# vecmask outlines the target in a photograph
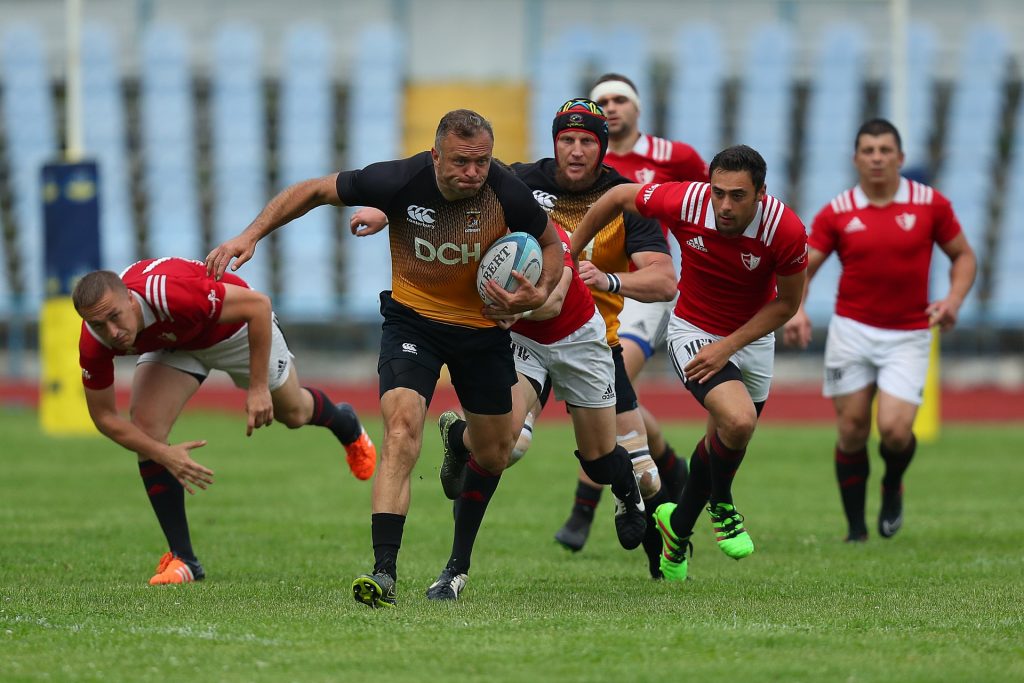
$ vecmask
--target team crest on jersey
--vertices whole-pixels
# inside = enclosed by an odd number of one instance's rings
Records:
[[[533,195],[536,201],[537,201],[541,208],[548,212],[554,209],[555,204],[557,197],[549,193],[538,190],[534,190]]]
[[[465,231],[468,232],[480,232],[480,224],[481,210],[467,210],[466,213],[467,221]]]
[[[173,343],[177,342],[177,336],[172,332],[164,332],[159,335],[159,338],[169,343]]]
[[[744,265],[748,270],[752,271],[756,269],[760,263],[761,257],[755,255],[750,253],[741,254],[741,259]]]
[[[643,168],[636,171],[635,175],[638,182],[642,184],[652,183],[655,178],[656,171],[653,169],[647,168]]]
[[[897,225],[905,231],[909,231],[913,229],[916,223],[916,215],[911,213],[902,213],[904,214],[897,215],[895,219]]]
[[[216,289],[211,289],[207,298],[211,305],[210,314],[209,312],[208,318],[212,319],[216,314],[218,309],[218,305],[221,300],[216,295]]]

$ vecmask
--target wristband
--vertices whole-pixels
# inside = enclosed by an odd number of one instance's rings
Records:
[[[611,293],[619,293],[621,286],[621,282],[618,276],[612,273],[606,273],[606,277],[608,281],[608,287],[607,291]]]

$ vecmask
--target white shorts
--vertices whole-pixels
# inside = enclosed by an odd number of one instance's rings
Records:
[[[547,345],[539,343],[514,332],[510,333],[517,372],[535,381],[542,387],[549,376],[556,399],[565,401],[568,405],[589,408],[600,408],[616,405],[615,380],[615,370],[611,350],[606,340],[606,328],[602,315],[595,310],[594,316],[585,324],[567,337]]]
[[[244,326],[229,338],[206,349],[192,350],[159,350],[140,354],[137,364],[152,362],[172,367],[187,373],[205,378],[214,369],[226,372],[231,378],[236,386],[244,389],[249,387],[250,365],[247,325]],[[283,385],[288,377],[294,356],[290,352],[275,317],[273,321],[268,378],[269,391],[274,391]]]
[[[893,330],[874,327],[835,314],[830,320],[825,347],[823,396],[830,397],[848,395],[875,383],[881,391],[904,401],[917,405],[921,405],[929,362],[932,332],[928,329],[916,330]]]
[[[650,358],[655,352],[657,348],[665,344],[669,320],[675,305],[675,298],[668,302],[642,302],[626,297],[624,301],[624,306],[618,317],[619,323],[618,336],[632,341],[638,345],[643,351],[645,358]]]
[[[750,343],[730,357],[730,361],[740,369],[743,382],[753,402],[758,403],[767,400],[773,374],[775,339],[774,331]],[[668,326],[668,351],[677,374],[685,384],[686,379],[683,369],[702,347],[724,337],[704,331],[673,314]]]

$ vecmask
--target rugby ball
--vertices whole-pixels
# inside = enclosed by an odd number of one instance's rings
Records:
[[[485,292],[484,285],[489,280],[495,280],[499,286],[510,292],[514,292],[520,284],[511,274],[514,269],[536,286],[542,271],[542,254],[540,245],[536,238],[526,232],[513,232],[496,240],[487,250],[480,261],[477,272],[477,292],[486,305],[493,303]]]

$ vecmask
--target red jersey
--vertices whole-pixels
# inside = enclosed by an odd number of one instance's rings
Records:
[[[551,319],[536,321],[528,319],[518,321],[509,329],[542,344],[550,344],[566,337],[579,329],[591,319],[595,312],[595,303],[589,289],[580,277],[570,253],[570,238],[560,225],[554,224],[562,242],[564,251],[564,265],[572,269],[572,277],[559,314]]]
[[[706,331],[723,336],[730,334],[747,322],[776,295],[776,275],[791,276],[807,267],[807,249],[805,228],[795,213],[775,197],[765,195],[754,218],[741,235],[731,237],[722,235],[717,229],[711,201],[711,185],[703,182],[648,184],[636,195],[636,206],[642,215],[659,219],[668,225],[681,247],[683,265],[678,286],[679,295],[674,312],[677,316]]]
[[[113,357],[120,355],[134,355],[162,349],[178,349],[191,350],[208,348],[231,337],[243,327],[244,323],[220,324],[217,319],[221,316],[226,284],[248,287],[244,280],[226,271],[220,282],[208,276],[204,262],[174,257],[141,260],[129,267],[119,275],[142,309],[143,324],[130,351],[123,351],[107,346],[83,320],[79,348],[83,384],[89,389],[103,389],[110,386],[114,379]]]
[[[900,330],[924,329],[928,327],[927,316],[929,273],[934,244],[944,244],[961,233],[961,228],[948,199],[929,186],[901,177],[899,188],[891,203],[883,207],[871,205],[863,190],[857,186],[837,196],[817,214],[812,225],[809,246],[827,255],[835,251],[842,264],[835,313],[875,327]]]
[[[645,134],[641,134],[632,151],[622,156],[609,150],[604,159],[605,163],[633,182],[642,184],[678,181],[708,181],[708,167],[697,151],[685,143],[665,139]]]

